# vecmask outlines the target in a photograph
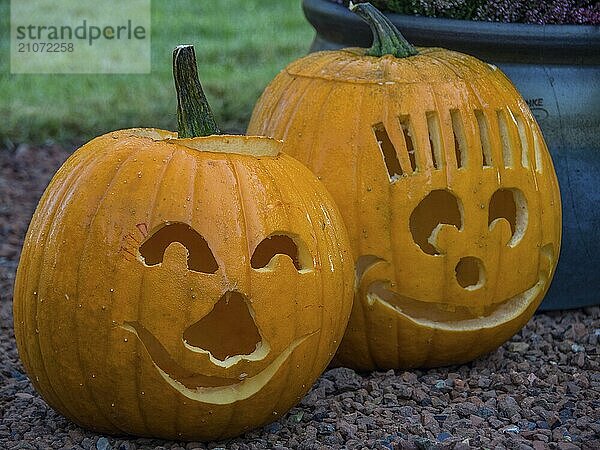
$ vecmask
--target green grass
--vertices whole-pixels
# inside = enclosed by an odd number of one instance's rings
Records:
[[[175,2],[152,1],[152,73],[144,75],[9,75],[8,0],[0,3],[0,25],[3,30],[0,43],[0,140],[38,143],[49,139],[60,142],[85,141],[110,130],[136,126],[176,129],[176,102],[171,72],[172,49],[179,44],[194,44],[198,60],[200,78],[219,124],[224,130],[244,130],[258,96],[273,77],[290,62],[306,53],[314,32],[302,15],[300,0],[233,0],[219,1],[179,0]]]

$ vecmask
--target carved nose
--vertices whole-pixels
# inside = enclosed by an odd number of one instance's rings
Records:
[[[477,290],[485,284],[485,268],[483,262],[478,258],[469,256],[461,258],[456,266],[455,271],[457,282],[463,288],[467,290]]]
[[[249,303],[246,297],[242,293],[229,291],[223,294],[210,313],[189,327],[184,331],[183,338],[188,345],[198,350],[208,351],[218,360],[223,361],[232,356],[243,355],[248,355],[255,351],[262,340],[258,329],[255,323]]]

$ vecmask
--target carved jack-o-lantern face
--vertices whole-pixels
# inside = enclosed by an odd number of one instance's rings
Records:
[[[313,257],[301,237],[293,233],[269,235],[256,246],[249,261],[244,261],[252,267],[242,272],[250,275],[250,284],[264,284],[269,289],[249,297],[238,286],[237,276],[228,274],[223,266],[228,263],[226,254],[218,261],[207,242],[196,230],[184,223],[166,223],[147,235],[139,247],[138,261],[147,267],[144,283],[152,287],[157,286],[171,298],[190,299],[198,308],[191,308],[185,319],[165,317],[166,308],[163,297],[152,294],[145,298],[146,320],[125,321],[121,327],[137,336],[160,374],[169,385],[190,399],[209,404],[227,404],[246,399],[257,393],[267,384],[296,348],[317,332],[308,327],[307,332],[296,337],[283,348],[270,344],[269,328],[274,328],[267,322],[266,305],[260,297],[281,297],[282,285],[294,285],[302,291],[302,285],[312,281],[314,265]],[[252,367],[253,362],[269,361],[268,365],[256,370]],[[165,328],[162,323],[166,320],[181,324]],[[232,373],[214,374],[223,369],[239,369]],[[235,258],[239,254],[229,251],[229,255]],[[204,371],[212,365],[216,370]],[[300,277],[292,284],[289,279]],[[138,227],[145,231],[146,226]]]
[[[340,51],[315,53],[291,64],[274,79],[257,104],[248,131],[284,139],[284,150],[310,167],[328,187],[342,212],[352,240],[357,266],[357,294],[349,325],[336,359],[338,363],[361,369],[431,366],[466,362],[500,345],[526,323],[542,300],[554,272],[560,246],[560,198],[553,166],[539,129],[527,107],[508,79],[497,68],[462,54],[441,49],[421,49],[417,55],[404,58],[365,56],[365,49],[345,49]],[[306,151],[297,144],[302,141],[319,143],[317,150]]]
[[[490,324],[496,314],[504,314],[505,309],[516,310],[527,305],[546,288],[556,258],[554,242],[544,237],[543,220],[541,213],[544,194],[540,192],[541,174],[552,166],[544,166],[541,155],[537,156],[537,169],[529,159],[542,149],[535,148],[530,152],[526,139],[514,141],[505,136],[506,147],[503,152],[495,151],[488,141],[490,131],[482,111],[474,112],[479,119],[472,138],[480,142],[468,142],[459,113],[451,110],[451,134],[455,153],[450,157],[439,150],[442,145],[438,123],[430,121],[428,130],[430,155],[421,154],[414,142],[416,136],[407,118],[399,125],[401,141],[395,144],[381,123],[373,127],[383,164],[381,168],[388,178],[390,195],[397,218],[394,228],[409,232],[394,234],[390,242],[372,243],[373,254],[361,255],[357,263],[361,297],[371,306],[377,302],[423,324],[438,322],[445,323],[445,327],[458,329],[477,326],[477,319]],[[411,162],[405,173],[398,156],[402,151],[414,153],[406,159]],[[393,267],[393,255],[399,255],[412,263]],[[510,112],[515,124],[526,133],[523,118]],[[501,142],[506,125],[499,113],[498,134]],[[419,171],[418,165],[427,161],[429,157],[433,166],[429,171]],[[512,181],[504,181],[508,175]]]
[[[183,439],[210,440],[235,435],[278,418],[302,397],[332,358],[347,323],[353,295],[353,264],[347,235],[339,213],[325,189],[305,167],[279,151],[281,143],[272,139],[242,136],[217,136],[184,140],[160,130],[124,130],[99,137],[79,149],[58,172],[46,192],[30,225],[15,286],[15,330],[21,358],[37,389],[52,406],[77,423],[98,431]]]

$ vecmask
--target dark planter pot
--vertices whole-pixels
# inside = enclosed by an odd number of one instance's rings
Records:
[[[411,43],[421,46],[436,46],[464,52],[496,65],[511,79],[526,100],[541,127],[552,156],[560,183],[563,209],[563,242],[558,268],[551,287],[540,309],[545,310],[572,308],[600,304],[600,168],[600,26],[510,24],[443,19],[389,14],[387,15]],[[344,7],[326,0],[303,0],[304,14],[317,32],[311,51],[342,48],[351,46],[370,47],[372,36],[367,25]]]

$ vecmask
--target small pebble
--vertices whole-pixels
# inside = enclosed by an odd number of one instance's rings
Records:
[[[584,352],[585,351],[585,347],[581,345],[577,344],[572,344],[571,347],[572,351],[576,353]]]
[[[103,437],[101,437],[97,440],[96,445],[96,449],[99,450],[112,450],[112,447],[107,438]]]
[[[512,352],[520,353],[524,353],[525,352],[529,349],[530,346],[531,345],[525,342],[509,342],[507,345],[508,350]]]
[[[270,434],[275,434],[279,432],[282,428],[282,425],[278,422],[273,422],[273,423],[266,425],[264,428],[265,431]]]
[[[446,441],[447,439],[451,438],[452,435],[450,433],[446,432],[442,432],[437,435],[437,440],[440,442]]]

